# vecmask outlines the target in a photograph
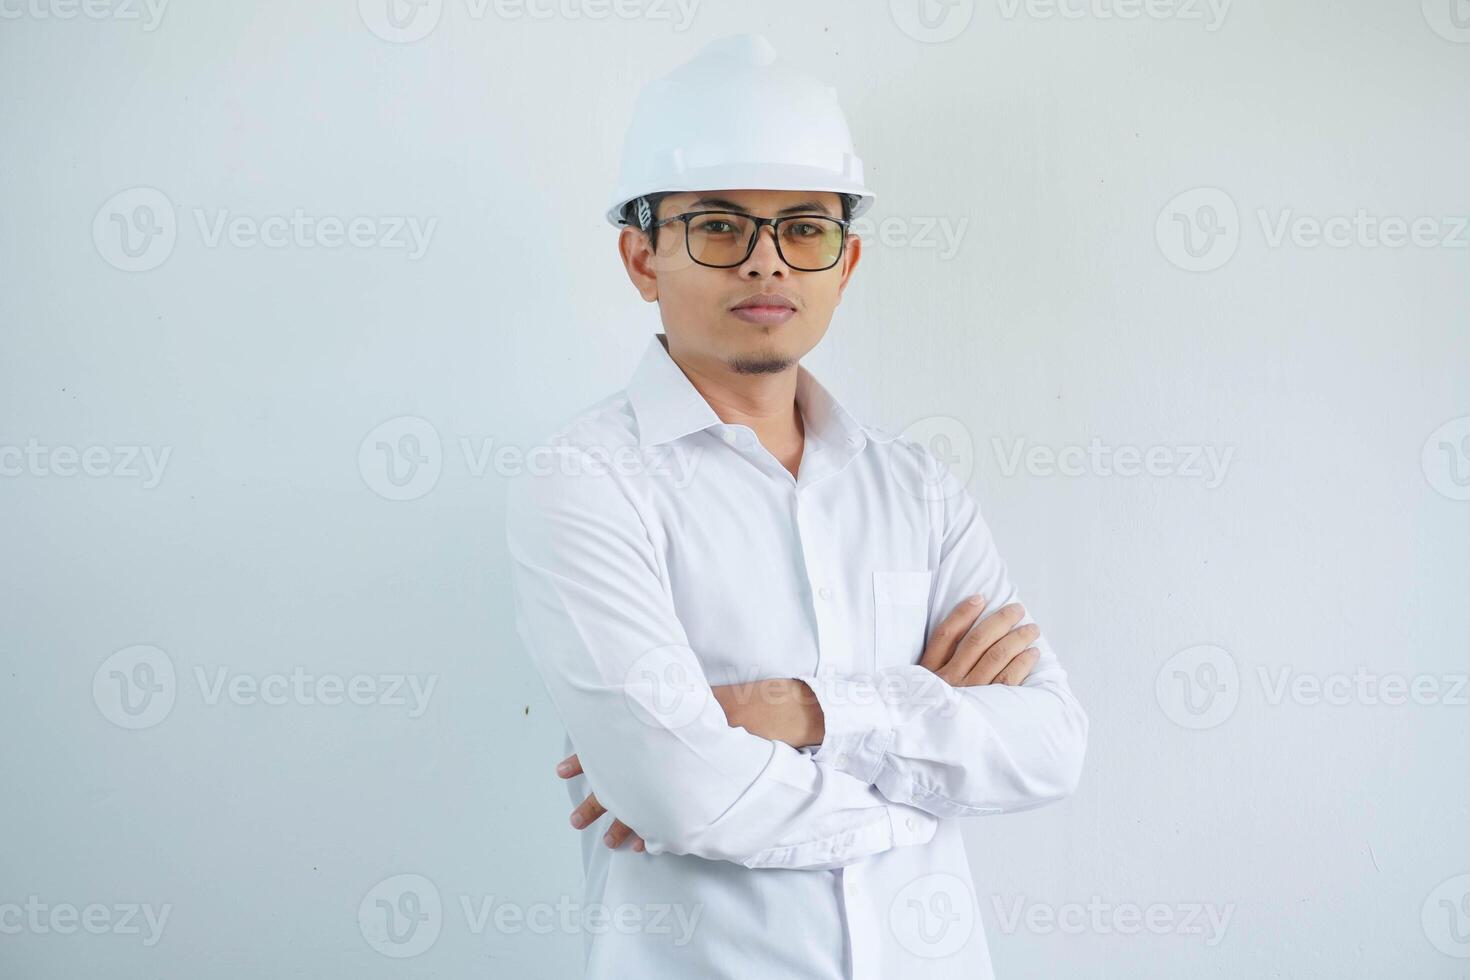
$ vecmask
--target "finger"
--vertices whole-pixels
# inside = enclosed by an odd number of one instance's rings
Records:
[[[599,802],[594,794],[589,794],[581,805],[575,808],[571,815],[571,822],[574,827],[583,828],[589,825],[598,818],[606,811]]]
[[[1000,672],[1039,636],[1039,627],[1033,623],[1015,628],[988,648],[959,686],[973,686],[994,683]]]
[[[559,776],[566,778],[570,778],[580,774],[583,772],[578,756],[574,753],[557,764],[556,770]]]
[[[993,683],[1001,671],[1017,656],[1039,636],[1039,627],[1035,624],[1027,624],[1008,633],[989,648],[962,682],[962,686],[973,686]]]
[[[1019,654],[997,675],[995,683],[1016,686],[1021,684],[1031,672],[1039,658],[1039,650],[1034,647],[1028,647]]]
[[[975,595],[959,603],[934,630],[918,664],[937,673],[951,658],[959,641],[974,624],[988,604],[983,596]]]
[[[616,849],[633,833],[632,829],[618,819],[614,819],[604,836],[603,841],[610,849]]]
[[[1009,603],[978,622],[960,641],[952,658],[938,673],[952,684],[959,684],[965,676],[969,674],[986,650],[1007,633],[1024,617],[1024,610],[1019,603]]]
[[[632,848],[634,851],[641,852],[645,851],[646,845],[644,840],[635,834],[633,838]]]

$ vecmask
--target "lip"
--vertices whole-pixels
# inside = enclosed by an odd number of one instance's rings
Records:
[[[769,306],[761,305],[738,307],[731,311],[736,317],[751,323],[761,325],[780,325],[795,316],[795,310],[785,306]]]
[[[751,296],[736,304],[732,309],[740,309],[756,307],[775,307],[795,310],[796,304],[787,297],[779,293],[769,292]]]
[[[730,312],[745,321],[762,325],[775,325],[785,322],[795,315],[796,311],[794,302],[779,293],[762,293],[745,299],[732,308]]]

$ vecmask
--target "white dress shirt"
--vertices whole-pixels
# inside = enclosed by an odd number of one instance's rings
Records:
[[[971,593],[989,598],[986,615],[1019,597],[974,499],[925,447],[856,421],[803,366],[795,397],[805,425],[805,450],[794,478],[745,425],[723,424],[654,335],[626,389],[597,402],[554,434],[510,489],[507,520],[518,631],[568,732],[563,754],[578,753],[585,773],[567,782],[573,806],[593,791],[609,812],[580,832],[585,873],[584,940],[587,978],[765,978],[868,980],[914,976],[976,980],[992,976],[988,948],[958,818],[1026,810],[1066,797],[1078,784],[1089,723],[1045,637],[1036,641],[1040,659],[1024,684],[952,687],[919,663],[929,630]],[[797,749],[732,726],[709,687],[763,678],[802,678],[815,690],[826,720],[822,745]],[[646,840],[647,852],[608,848],[600,839],[616,816]]]

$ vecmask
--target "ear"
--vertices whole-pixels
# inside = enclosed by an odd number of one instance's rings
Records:
[[[839,301],[854,270],[860,260],[862,249],[862,241],[860,237],[854,234],[849,234],[844,250],[842,265],[842,273],[838,289]]]
[[[654,261],[654,253],[650,245],[648,236],[641,230],[630,226],[622,229],[619,238],[619,251],[629,278],[643,299],[648,302],[655,302],[658,298],[657,272]]]

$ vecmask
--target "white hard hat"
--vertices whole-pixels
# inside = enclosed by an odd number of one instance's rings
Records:
[[[835,88],[778,61],[777,51],[763,34],[731,35],[709,43],[696,56],[667,75],[649,82],[639,94],[625,141],[619,183],[605,217],[615,226],[622,226],[621,211],[628,202],[646,194],[721,189],[764,189],[829,191],[858,197],[850,214],[855,218],[869,208],[876,197],[864,184],[862,160],[856,155]]]

